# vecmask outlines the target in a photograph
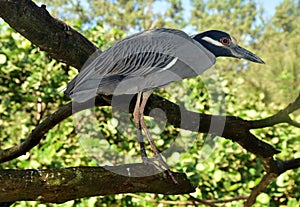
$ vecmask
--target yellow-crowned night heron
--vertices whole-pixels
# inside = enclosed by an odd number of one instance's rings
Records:
[[[241,58],[258,63],[264,63],[260,58],[243,48],[237,45],[237,41],[231,36],[225,32],[214,30],[207,31],[193,36],[188,35],[182,31],[173,29],[161,28],[153,30],[145,31],[130,36],[118,42],[96,57],[69,83],[65,93],[73,98],[75,102],[83,103],[89,100],[100,94],[110,95],[137,94],[137,98],[135,108],[133,114],[134,120],[138,130],[138,135],[140,142],[142,158],[144,162],[147,157],[143,142],[142,132],[142,128],[161,166],[165,167],[174,181],[176,181],[169,170],[167,165],[160,155],[150,135],[144,122],[143,112],[148,99],[153,90],[165,86],[171,82],[196,76],[214,65],[216,57],[223,56]]]

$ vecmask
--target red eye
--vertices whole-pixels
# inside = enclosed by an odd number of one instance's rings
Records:
[[[229,45],[230,44],[230,40],[228,38],[224,37],[221,39],[221,43],[224,45]]]

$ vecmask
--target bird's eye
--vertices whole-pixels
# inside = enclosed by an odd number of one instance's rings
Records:
[[[221,43],[224,45],[229,45],[230,44],[230,40],[228,38],[224,37],[221,39]]]

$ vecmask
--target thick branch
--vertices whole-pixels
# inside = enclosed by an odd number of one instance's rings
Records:
[[[286,171],[287,170],[299,167],[299,159],[282,162],[273,160],[272,155],[277,152],[276,150],[269,145],[259,140],[249,132],[249,126],[248,122],[237,117],[231,117],[215,116],[195,113],[187,110],[158,96],[154,95],[150,97],[146,110],[146,115],[153,109],[158,107],[164,110],[167,117],[168,123],[172,124],[176,127],[201,132],[219,135],[237,142],[242,146],[251,152],[262,158],[262,162],[268,174],[277,175]],[[72,114],[72,103],[69,103],[47,118],[35,129],[26,141],[19,146],[1,152],[0,156],[0,160],[7,160],[16,157],[34,147],[44,135],[49,130],[65,118]],[[254,191],[246,203],[252,203],[263,189],[272,181],[268,179],[268,182],[262,182],[256,191]],[[111,97],[105,97],[105,100],[97,96],[96,103],[97,106],[105,106],[111,103],[106,101]],[[73,108],[73,113],[91,107],[94,103],[84,103],[86,104],[77,105],[76,109]],[[153,113],[151,115],[158,119],[162,119],[165,117],[160,113],[157,114]],[[120,105],[113,105],[119,109],[124,110],[124,106]],[[133,105],[129,107],[129,112],[132,112]],[[223,131],[217,126],[224,126]],[[121,100],[128,99],[125,95]],[[218,127],[211,127],[212,123]],[[273,180],[277,176],[271,176]],[[184,120],[188,121],[186,124]],[[126,103],[121,101],[120,103]]]
[[[244,148],[248,151],[262,158],[272,157],[275,154],[279,152],[270,145],[256,138],[249,130],[251,129],[248,121],[234,116],[217,116],[213,115],[201,114],[194,112],[189,111],[184,108],[158,96],[151,96],[147,103],[147,107],[144,114],[148,114],[153,109],[158,108],[162,109],[165,113],[163,114],[157,110],[158,114],[154,112],[150,114],[156,119],[163,119],[165,114],[167,118],[167,122],[175,127],[192,131],[196,132],[207,133],[223,137],[231,140],[240,144]],[[132,112],[132,105],[130,112]]]
[[[289,170],[294,170],[292,169],[300,168],[300,158],[298,158],[294,159],[280,162],[278,164],[278,174],[281,174]]]
[[[63,22],[56,19],[51,16],[46,9],[46,6],[39,7],[33,2],[29,0],[0,0],[0,17],[19,33],[46,52],[55,59],[68,64],[80,70],[82,66],[91,54],[97,50],[97,47],[79,33]]]
[[[143,175],[158,171],[150,165],[138,164],[132,164],[130,165],[124,165],[116,167],[76,167],[61,169],[33,170],[0,170],[0,202],[7,202],[25,200],[38,200],[44,202],[61,203],[78,198],[88,197],[98,195],[107,195],[123,193],[132,193],[143,192],[167,194],[182,194],[194,192],[194,187],[188,181],[185,174],[181,173],[173,173],[179,184],[176,187],[171,178],[166,180],[164,172],[145,177]]]
[[[148,101],[145,113],[147,115],[152,109],[161,108],[167,117],[167,122],[177,128],[180,128],[196,132],[209,133],[223,137],[234,141],[238,143],[248,151],[262,158],[270,157],[279,152],[272,147],[272,146],[258,139],[249,132],[249,126],[246,121],[237,117],[229,116],[216,116],[198,113],[189,111],[163,98],[153,94]],[[39,142],[48,131],[63,120],[72,115],[72,102],[59,109],[53,114],[48,117],[34,130],[31,133],[25,141],[19,145],[2,151],[0,151],[0,163],[13,159],[25,153],[38,144]],[[75,110],[83,110],[91,107],[95,105],[90,103],[86,103],[80,105],[76,104],[76,109],[73,108],[73,114]],[[95,102],[97,106],[106,106],[110,104],[106,102],[102,98],[98,97]],[[164,119],[163,113],[153,113],[150,115],[157,119]],[[121,105],[127,101],[121,101],[119,105],[114,105],[114,107],[127,111],[125,107]],[[134,105],[134,101],[132,101],[128,111],[132,113]],[[128,100],[128,96],[123,96],[120,100]]]

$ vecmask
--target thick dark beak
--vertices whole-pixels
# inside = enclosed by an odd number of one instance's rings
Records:
[[[234,51],[232,51],[235,56],[235,57],[240,58],[241,58],[254,62],[262,64],[264,64],[264,61],[257,56],[251,52],[237,45],[237,46],[231,49]]]

